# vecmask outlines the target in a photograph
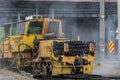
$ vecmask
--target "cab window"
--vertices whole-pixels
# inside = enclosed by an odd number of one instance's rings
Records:
[[[12,24],[12,35],[16,35],[17,29],[17,24],[15,23],[16,24]]]
[[[59,28],[58,30],[59,26],[60,23],[59,22],[51,21],[50,23],[49,21],[48,30],[47,28],[47,33],[53,33],[58,32]]]
[[[41,22],[39,21],[33,21],[29,23],[28,33],[31,34],[41,34],[42,32],[43,24],[42,20]]]
[[[18,36],[20,34],[24,34],[25,28],[25,22],[21,22],[23,23],[18,23]]]
[[[10,37],[10,28],[11,24],[5,24],[4,27],[4,31],[5,37],[6,39],[9,35]]]

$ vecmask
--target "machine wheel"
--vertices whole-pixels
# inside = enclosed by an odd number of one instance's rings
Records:
[[[18,59],[16,61],[16,69],[19,70],[20,70],[21,66],[21,61],[22,60]]]

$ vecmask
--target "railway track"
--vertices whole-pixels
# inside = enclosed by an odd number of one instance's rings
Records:
[[[113,77],[105,76],[98,75],[88,74],[77,74],[67,75],[63,75],[53,76],[55,77],[51,76],[47,76],[45,77],[39,76],[35,77],[35,76],[27,72],[23,71],[18,71],[15,69],[6,69],[16,73],[17,74],[19,74],[23,76],[27,76],[32,78],[34,80],[120,80],[120,77],[118,76],[111,76]]]
[[[120,77],[104,77],[100,76],[102,77],[90,76],[86,76],[88,77],[45,77],[37,79],[39,80],[120,80]]]
[[[39,76],[35,77],[32,75],[26,72],[22,71],[20,71],[21,76],[22,75],[31,77],[36,79],[37,80],[120,80],[120,77],[113,77],[115,76],[111,77],[107,77],[99,75],[87,74],[77,74],[67,75],[63,75],[53,76],[55,77],[51,76],[47,76],[45,77]]]
[[[84,74],[75,74],[71,75],[64,75],[60,78],[66,79],[70,80],[68,79],[73,80],[103,80],[102,76],[100,75],[96,75]]]

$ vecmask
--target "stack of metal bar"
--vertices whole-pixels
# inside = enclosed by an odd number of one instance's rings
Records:
[[[87,55],[90,53],[90,43],[93,43],[95,46],[95,42],[91,41],[72,41],[60,42],[54,41],[53,46],[53,51],[55,55],[62,55],[69,56],[73,56],[80,55],[78,56]],[[64,44],[67,44],[68,46],[68,51],[64,51]]]

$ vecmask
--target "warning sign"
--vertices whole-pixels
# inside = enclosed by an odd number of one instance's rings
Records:
[[[114,53],[115,48],[114,45],[115,45],[113,41],[109,41],[108,45],[109,53],[112,53],[110,54]]]

